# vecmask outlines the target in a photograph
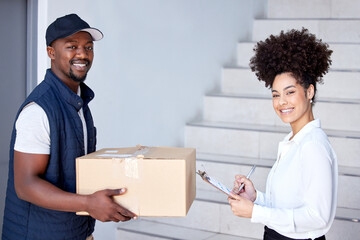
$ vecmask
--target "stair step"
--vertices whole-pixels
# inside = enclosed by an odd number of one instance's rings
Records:
[[[205,169],[208,174],[221,182],[230,189],[232,188],[235,175],[240,174],[246,175],[252,166],[244,165],[240,162],[236,163],[231,163],[217,162],[210,160],[197,158],[197,169]],[[360,174],[351,176],[340,173],[339,175],[338,194],[338,207],[344,207],[351,208],[360,210],[360,205],[358,204],[360,201],[360,193],[354,191],[354,189],[360,189]],[[266,187],[266,183],[267,177],[271,167],[265,166],[257,166],[257,167],[251,178],[255,185],[257,189],[261,191],[265,191]],[[203,182],[201,178],[197,178],[197,189],[201,190],[217,192],[215,188]],[[360,168],[357,168],[359,174],[360,173]]]
[[[237,67],[239,68],[233,67],[232,68],[228,67],[222,69],[221,81],[221,92],[229,94],[249,94],[249,95],[253,94],[266,96],[270,96],[271,94],[270,90],[265,87],[265,83],[258,80],[256,76],[249,67],[243,67],[245,68]]]
[[[329,44],[331,50],[333,50],[332,57],[332,61],[331,70],[347,70],[356,71],[360,70],[360,58],[358,57],[360,54],[360,44],[352,44],[334,43]],[[253,49],[256,43],[254,42],[240,42],[237,46],[237,63],[239,67],[249,67],[249,63],[251,58],[254,54]]]
[[[228,196],[223,193],[219,191],[210,191],[201,189],[197,189],[197,193],[196,198],[197,201],[211,202],[226,205],[228,205],[227,197]],[[337,207],[336,213],[336,217],[334,218],[347,221],[357,223],[359,224],[358,226],[360,227],[360,208],[356,208],[356,209],[349,207]]]
[[[228,204],[214,201],[210,197],[217,193],[211,193],[206,201],[195,199],[195,200],[186,217],[182,218],[148,218],[152,221],[171,224],[184,227],[195,228],[200,230],[216,232],[223,234],[227,234],[244,237],[258,239],[262,239],[264,225],[260,224],[252,224],[249,219],[236,217],[232,213]],[[219,200],[221,198],[226,200],[226,197],[223,193],[222,196],[218,196]],[[201,194],[198,190],[196,194]]]
[[[272,159],[276,158],[278,144],[290,130],[288,127],[247,124],[218,122],[210,122],[203,121],[188,123],[185,130],[185,146],[195,148],[200,152],[204,152],[212,154],[217,154],[243,156],[264,159]],[[325,130],[334,149],[337,155],[339,165],[347,167],[360,167],[360,138],[359,133],[346,131]]]
[[[324,84],[318,84],[317,99],[335,97],[342,99],[360,99],[360,71],[329,71],[324,77]],[[265,87],[264,82],[260,82],[249,68],[224,68],[222,71],[222,92],[229,94],[245,94],[254,95],[271,96],[271,91]],[[341,84],[339,81],[341,78]]]
[[[150,221],[171,224],[191,228],[195,228],[207,231],[219,232],[225,234],[257,239],[262,239],[264,225],[251,223],[249,219],[237,217],[233,215],[228,204],[226,195],[218,191],[216,192],[197,190],[197,196],[188,214],[185,218],[149,218]],[[336,218],[330,231],[327,235],[327,239],[331,240],[344,239],[354,239],[349,236],[358,236],[360,232],[359,222],[356,222],[360,214],[359,210],[353,209],[346,209],[338,208]]]
[[[257,165],[258,167],[271,168],[275,162],[276,158],[268,159],[263,159],[247,157],[230,155],[220,154],[213,154],[201,152],[197,151],[196,155],[197,155],[196,159],[198,160],[196,161],[205,161],[226,164],[235,164],[245,166],[250,166]],[[343,166],[339,165],[338,168],[339,175],[360,177],[360,167],[351,167]],[[199,167],[200,171],[203,168],[201,164]]]
[[[288,19],[284,20],[280,19],[259,19],[254,21],[253,30],[252,40],[257,41],[264,40],[272,34],[277,36],[281,30],[287,31],[291,29],[296,29],[301,30],[303,26],[308,29],[310,33],[315,34],[317,38],[322,40],[327,43],[360,43],[360,35],[358,34],[360,31],[360,19],[346,19],[348,20],[340,19],[342,20],[336,19],[298,19]]]
[[[224,94],[219,93],[208,95],[204,98],[204,121],[221,122],[237,122],[259,124],[265,124],[277,126],[286,126],[277,115],[274,110],[270,96],[266,97],[259,95],[246,95]],[[322,127],[325,129],[331,129],[349,131],[360,131],[360,103],[360,99],[339,99],[324,98],[316,100],[317,102],[314,106],[313,111],[315,118],[321,119]],[[336,118],[334,118],[334,113],[336,113]],[[244,109],[249,109],[248,111],[244,111]]]
[[[268,0],[268,17],[271,18],[359,18],[360,4],[359,0],[340,0],[342,1],[326,0],[300,1],[295,0]]]
[[[174,225],[165,223],[160,223],[151,221],[144,219],[134,221],[119,225],[117,229],[117,233],[118,239],[145,240],[165,239],[180,240],[191,240],[196,239],[200,240],[204,239],[209,240],[236,240],[234,239],[243,240],[254,240],[253,238],[241,237],[218,233],[210,231],[199,230],[194,228],[184,227]]]

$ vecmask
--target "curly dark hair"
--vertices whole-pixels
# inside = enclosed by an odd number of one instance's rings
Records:
[[[330,57],[332,53],[332,50],[328,49],[329,46],[321,40],[317,40],[314,34],[309,33],[307,29],[303,28],[301,31],[293,29],[285,33],[282,30],[278,36],[271,35],[264,41],[258,42],[254,48],[255,55],[250,60],[250,67],[260,81],[264,81],[266,87],[272,88],[273,81],[278,74],[289,72],[292,74],[299,84],[303,86],[305,90],[312,84],[314,85],[314,94],[316,91],[316,83],[322,83],[323,79],[322,78],[328,71],[331,61]],[[314,95],[313,102],[315,99],[315,94]]]

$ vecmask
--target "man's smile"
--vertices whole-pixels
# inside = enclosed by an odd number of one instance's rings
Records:
[[[75,67],[76,70],[81,71],[87,71],[88,69],[88,67],[90,63],[88,60],[73,60],[69,62],[71,63],[70,64]]]

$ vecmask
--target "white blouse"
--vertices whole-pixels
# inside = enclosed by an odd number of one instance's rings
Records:
[[[320,121],[317,119],[306,125],[290,140],[293,134],[292,132],[287,135],[283,141],[279,143],[278,154],[277,159],[268,176],[266,186],[266,194],[257,190],[257,198],[253,210],[251,221],[264,224],[283,235],[292,238],[317,238],[327,233],[330,228],[335,216],[337,201],[338,169],[336,155],[328,140],[327,136],[321,128]]]

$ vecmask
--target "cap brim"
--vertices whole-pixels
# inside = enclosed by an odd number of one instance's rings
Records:
[[[84,28],[86,29],[82,29],[77,32],[82,31],[88,32],[91,35],[93,40],[96,41],[101,40],[103,37],[103,33],[99,30],[95,28]]]

